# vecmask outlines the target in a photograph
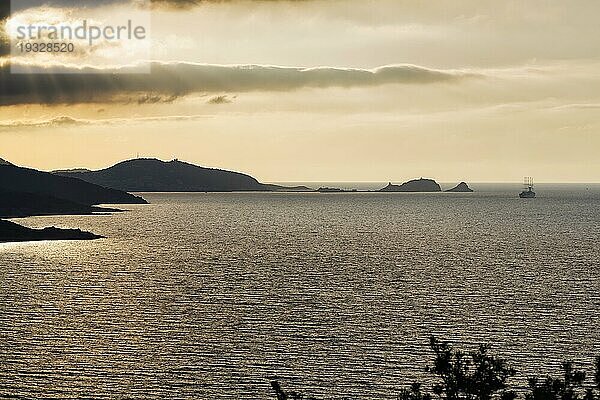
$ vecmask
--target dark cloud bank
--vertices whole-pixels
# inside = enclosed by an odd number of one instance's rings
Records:
[[[19,0],[13,2],[13,12],[25,9],[43,6],[75,8],[79,8],[86,7],[90,8],[118,4],[149,4],[153,6],[185,9],[191,7],[199,6],[203,4],[214,3],[249,2],[290,2],[309,1],[307,0]],[[2,2],[6,2],[5,11],[8,15],[10,0],[2,0]]]
[[[156,62],[151,65],[151,74],[127,74],[128,68],[108,69],[78,68],[63,66],[48,67],[19,65],[20,74],[12,74],[9,62],[0,67],[0,105],[27,104],[50,104],[92,102],[101,102],[138,95],[162,96],[169,99],[193,93],[228,93],[258,91],[290,91],[306,88],[320,88],[339,87],[343,88],[376,86],[390,84],[423,84],[460,81],[477,75],[458,71],[434,70],[412,65],[393,65],[370,70],[364,69],[345,69],[328,67],[314,68],[283,67],[254,65],[242,65],[230,66],[181,63],[162,63]]]
[[[0,57],[4,56],[10,53],[10,45],[7,37],[5,31],[5,24],[6,20],[10,14],[10,2],[7,0],[0,0]]]

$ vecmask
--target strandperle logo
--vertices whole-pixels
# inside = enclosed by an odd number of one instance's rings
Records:
[[[109,41],[118,40],[142,40],[147,39],[147,31],[145,26],[141,25],[134,25],[133,20],[128,20],[126,25],[121,25],[115,26],[111,25],[99,26],[91,24],[85,19],[81,24],[75,27],[67,25],[58,26],[52,25],[21,25],[16,27],[17,36],[17,40],[26,41],[37,41],[47,39],[47,40],[70,41],[76,39],[86,41],[91,46],[103,40]]]
[[[150,6],[143,1],[102,4],[86,7],[76,7],[67,2],[49,0],[24,2],[13,0],[11,4],[11,15],[7,23],[7,32],[11,41],[11,53],[13,60],[11,71],[15,73],[42,73],[52,66],[69,64],[87,67],[78,69],[68,69],[73,73],[103,73],[108,70],[102,66],[126,66],[139,65],[139,69],[123,68],[123,73],[149,73],[149,65],[146,61],[151,59],[150,52],[151,45]],[[41,65],[46,66],[45,70],[36,67]]]

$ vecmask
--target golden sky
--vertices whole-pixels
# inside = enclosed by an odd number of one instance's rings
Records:
[[[11,74],[9,63],[0,64],[0,157],[15,163],[42,169],[82,167],[100,168],[137,155],[167,159],[177,158],[202,165],[246,172],[263,181],[399,181],[424,175],[442,181],[520,181],[525,174],[541,182],[600,182],[600,23],[600,2],[593,0],[484,1],[340,0],[203,2],[182,8],[177,0],[166,0],[152,7],[149,58],[142,61],[151,71],[148,75],[120,74],[133,52],[107,43],[99,43],[93,55],[84,52],[53,59],[38,59],[26,74]],[[8,21],[8,36],[17,21],[87,19],[100,22],[123,17],[132,6],[109,2],[90,8],[75,8],[67,1],[56,0],[53,7],[17,10]],[[92,69],[86,74],[66,74],[84,65]],[[34,74],[53,61],[56,68],[44,74]],[[25,62],[13,57],[12,65]]]

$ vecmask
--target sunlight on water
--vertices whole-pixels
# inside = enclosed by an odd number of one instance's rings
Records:
[[[31,398],[270,399],[269,379],[276,377],[305,392],[324,398],[343,393],[356,399],[393,398],[394,390],[423,375],[423,367],[430,359],[426,341],[431,333],[470,345],[489,341],[526,376],[554,370],[565,357],[589,363],[592,355],[600,352],[600,247],[600,197],[596,192],[575,194],[559,191],[525,202],[510,193],[438,194],[146,194],[151,206],[128,206],[129,212],[107,216],[29,218],[17,221],[29,226],[79,227],[109,237],[92,242],[53,242],[0,244],[0,397],[10,395]]]

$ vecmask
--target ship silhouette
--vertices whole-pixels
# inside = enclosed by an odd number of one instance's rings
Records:
[[[531,177],[526,177],[525,176],[524,181],[525,190],[520,193],[519,196],[521,198],[535,198],[536,194],[533,190],[534,185],[533,178]]]

